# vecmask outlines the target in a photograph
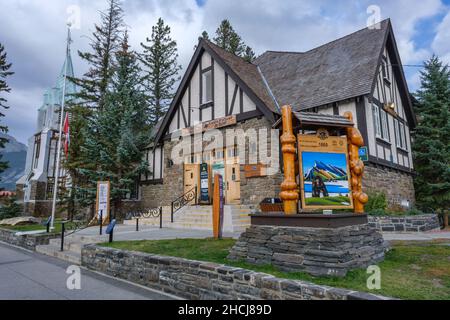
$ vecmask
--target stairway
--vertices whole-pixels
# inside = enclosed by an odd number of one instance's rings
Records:
[[[200,230],[212,230],[212,205],[206,206],[194,205],[192,206],[186,206],[182,208],[174,214],[174,222],[171,223],[170,215],[171,217],[170,207],[163,207],[163,228],[185,229]],[[243,232],[250,224],[250,219],[249,214],[255,211],[255,207],[250,205],[225,205],[224,210],[224,231],[235,232]],[[140,218],[138,223],[144,225],[159,226],[159,217],[154,217],[150,218]],[[135,219],[123,221],[125,225],[135,225],[136,223]]]
[[[61,239],[59,238],[50,240],[48,245],[40,245],[36,246],[36,252],[46,255],[54,257],[68,262],[79,265],[81,264],[81,249],[83,245],[88,244],[100,242],[97,237],[84,236],[73,234],[65,237],[64,242],[64,251],[60,251],[61,245]]]

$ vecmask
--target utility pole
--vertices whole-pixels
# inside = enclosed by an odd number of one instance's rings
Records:
[[[70,49],[71,37],[70,29],[71,25],[68,23],[67,41],[66,52],[66,59],[64,67],[63,84],[62,99],[61,104],[59,130],[57,149],[56,170],[55,175],[52,206],[51,221],[50,230],[54,230],[54,225],[56,206],[57,197],[58,191],[59,177],[61,154],[62,132],[64,118],[65,94],[66,89],[67,71],[67,66],[69,62]]]

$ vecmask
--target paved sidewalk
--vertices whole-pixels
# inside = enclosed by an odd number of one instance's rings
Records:
[[[57,259],[30,252],[5,245],[0,244],[0,300],[20,299],[47,300],[101,300],[105,299],[112,300],[120,299],[141,300],[148,299],[152,300],[171,299],[173,297],[160,292],[148,290],[144,288],[95,273],[81,268],[81,290],[69,290],[66,285],[67,279],[71,275],[66,273],[67,268],[70,264]]]
[[[422,232],[398,233],[383,233],[383,238],[386,240],[396,240],[417,241],[429,241],[439,239],[446,239],[450,240],[450,231],[446,230],[444,230],[439,231]]]
[[[213,237],[213,232],[206,230],[179,229],[165,228],[160,229],[159,227],[141,225],[137,233],[134,226],[130,225],[117,224],[114,230],[114,241],[135,240],[160,240],[165,239],[188,238],[195,238],[199,239],[204,238]],[[99,235],[99,226],[95,226],[76,232],[75,235],[82,236],[94,237],[102,241],[108,241],[109,235],[104,234],[106,229],[104,226],[102,236]],[[223,237],[238,238],[241,233],[236,233],[224,232]]]

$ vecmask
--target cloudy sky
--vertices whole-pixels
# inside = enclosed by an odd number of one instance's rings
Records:
[[[450,63],[450,0],[361,0],[343,0],[339,1],[325,0],[226,0],[124,0],[125,19],[131,34],[131,42],[135,50],[140,50],[139,43],[150,35],[151,27],[160,15],[171,26],[173,38],[178,41],[180,62],[185,69],[190,59],[198,37],[204,29],[212,35],[223,18],[228,18],[247,44],[260,54],[267,50],[304,51],[365,27],[374,15],[373,4],[379,8],[382,19],[391,17],[403,65],[419,65],[434,52]],[[10,108],[4,120],[10,129],[10,133],[23,143],[35,132],[37,112],[42,103],[42,96],[46,88],[53,86],[64,60],[66,31],[66,21],[71,18],[80,23],[72,32],[74,41],[72,47],[75,73],[80,76],[87,68],[76,54],[76,50],[86,50],[94,23],[98,21],[99,11],[106,7],[106,0],[0,0],[0,42],[5,46],[15,74],[9,81],[12,91],[8,96]],[[419,82],[419,68],[413,66],[405,67],[410,91],[416,90]]]

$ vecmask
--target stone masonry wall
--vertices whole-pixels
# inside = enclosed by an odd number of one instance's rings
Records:
[[[60,234],[56,233],[35,234],[21,235],[16,235],[17,231],[13,230],[6,229],[0,228],[0,241],[34,251],[37,245],[45,245],[49,244],[49,240],[60,237]]]
[[[363,191],[367,193],[376,192],[385,192],[389,207],[390,206],[400,206],[402,200],[408,200],[412,206],[415,202],[415,194],[413,182],[413,177],[411,174],[405,173],[385,167],[381,167],[370,164],[366,164],[363,179]]]
[[[95,245],[87,245],[82,248],[82,266],[116,277],[192,300],[253,300],[257,299],[294,300],[372,300],[391,299],[371,294],[319,285],[301,281],[282,279],[266,274],[219,264],[134,252],[102,247]]]
[[[263,265],[271,264],[284,271],[295,272],[303,271],[313,275],[322,275],[345,276],[349,270],[364,268],[372,264],[376,264],[384,259],[384,253],[386,249],[386,245],[380,233],[371,228],[366,224],[331,229],[333,228],[288,227],[252,225],[242,234],[230,252],[228,259],[247,262],[252,264]]]
[[[440,228],[439,217],[435,214],[427,214],[429,215],[407,216],[369,216],[368,218],[370,226],[375,229],[380,231],[387,232],[421,232],[433,230]]]

